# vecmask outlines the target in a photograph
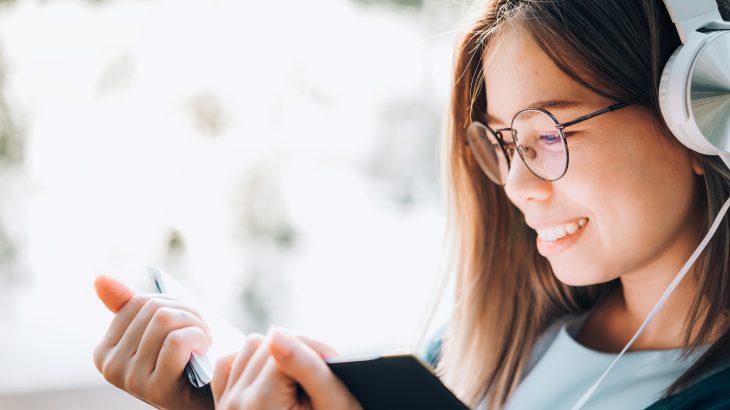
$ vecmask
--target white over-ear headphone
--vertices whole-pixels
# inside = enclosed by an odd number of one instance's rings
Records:
[[[677,29],[682,43],[666,63],[661,79],[659,90],[659,100],[661,111],[665,121],[675,137],[687,147],[699,153],[710,155],[721,155],[727,164],[730,151],[730,23],[722,20],[715,0],[663,0]]]
[[[694,151],[708,155],[719,155],[730,168],[730,23],[722,20],[715,0],[663,0],[677,29],[682,43],[669,59],[664,68],[659,89],[659,101],[662,114],[670,130],[681,143]],[[606,377],[655,317],[710,241],[730,207],[728,198],[716,216],[708,232],[659,299],[635,334],[595,383],[589,388],[571,409],[581,410]]]

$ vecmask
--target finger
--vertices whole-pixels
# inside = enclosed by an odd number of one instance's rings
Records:
[[[215,364],[213,378],[211,384],[211,390],[214,398],[214,402],[217,406],[223,393],[226,389],[231,373],[232,368],[235,360],[238,355],[238,352],[234,352],[217,360]]]
[[[200,314],[196,311],[188,306],[173,300],[154,298],[147,301],[139,312],[132,320],[128,327],[124,332],[117,344],[121,354],[125,354],[131,358],[137,351],[140,345],[141,339],[155,314],[162,308],[170,308],[179,310],[183,310],[190,313],[199,319],[205,332],[209,334],[208,328],[202,320]]]
[[[134,296],[134,292],[121,282],[113,278],[103,275],[96,277],[94,283],[94,287],[97,294],[100,299],[104,304],[112,313],[116,313]]]
[[[236,382],[241,384],[243,388],[249,386],[257,377],[270,355],[269,348],[270,336],[267,336],[260,344],[257,349],[248,361],[241,375]]]
[[[255,380],[249,388],[254,394],[251,395],[251,406],[254,408],[293,408],[293,405],[299,402],[297,382],[281,370],[279,365],[273,357],[269,356]],[[241,391],[239,385],[235,384],[232,391]]]
[[[183,376],[185,366],[189,362],[193,352],[205,353],[208,348],[208,340],[205,333],[198,327],[185,327],[171,332],[167,335],[163,343],[152,374],[152,379],[161,385],[170,385],[170,381],[176,381]]]
[[[162,307],[156,311],[148,325],[144,331],[137,350],[134,355],[134,359],[139,365],[139,370],[149,373],[153,371],[163,344],[167,339],[168,334],[179,329],[191,327],[199,327],[207,337],[206,352],[212,342],[210,336],[204,331],[205,325],[198,317],[184,310],[177,309],[166,307]],[[205,353],[196,350],[196,353]]]
[[[153,299],[164,300],[174,300],[164,295],[137,293],[117,312],[112,321],[107,332],[100,344],[101,347],[112,347],[118,344],[120,339],[127,330],[132,321],[149,301]]]
[[[299,383],[305,391],[312,402],[312,408],[324,408],[333,406],[333,400],[343,402],[352,397],[347,389],[331,371],[320,355],[300,339],[281,330],[277,329],[272,333],[271,340],[269,344],[271,353],[278,364],[281,371]]]
[[[265,338],[259,334],[253,333],[248,335],[243,347],[236,357],[231,370],[229,379],[225,386],[230,389],[232,385],[241,378],[241,376],[255,352],[259,349]]]

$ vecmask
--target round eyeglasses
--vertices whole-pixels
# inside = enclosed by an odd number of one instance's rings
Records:
[[[505,184],[515,150],[529,170],[538,177],[547,181],[559,180],[567,171],[569,159],[565,128],[608,112],[617,110],[629,104],[618,103],[564,123],[559,122],[553,114],[541,108],[525,108],[516,113],[511,122],[510,127],[493,130],[488,126],[477,121],[472,122],[467,129],[466,142],[483,172],[493,181],[501,186]]]

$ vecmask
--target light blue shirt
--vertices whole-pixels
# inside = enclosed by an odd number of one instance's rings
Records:
[[[598,352],[576,342],[575,337],[587,316],[583,315],[570,321],[557,323],[540,338],[527,365],[527,374],[506,404],[505,410],[525,410],[548,409],[553,410],[570,409],[602,374],[618,354]],[[681,359],[681,349],[627,352],[618,362],[583,408],[589,410],[644,409],[662,396],[664,390],[683,374],[704,351],[704,348],[686,359]]]

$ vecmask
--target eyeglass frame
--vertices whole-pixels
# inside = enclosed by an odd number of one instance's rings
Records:
[[[515,150],[532,174],[545,181],[553,182],[563,177],[567,171],[569,164],[569,153],[567,139],[564,133],[564,129],[568,127],[609,112],[615,111],[630,105],[627,103],[619,102],[604,108],[568,121],[562,123],[550,112],[542,108],[530,107],[519,110],[513,117],[510,123],[512,127],[516,118],[522,113],[528,111],[537,111],[545,114],[552,119],[558,131],[565,149],[566,159],[565,166],[562,173],[558,177],[551,179],[547,179],[535,173],[526,163],[521,150],[517,148]],[[469,123],[469,128],[474,122],[482,125],[495,137],[506,160],[508,172],[511,168],[511,158],[507,153],[502,132],[506,131],[510,131],[514,140],[517,140],[514,134],[514,129],[510,127],[493,130],[488,124],[476,120]],[[464,144],[469,145],[468,137]],[[471,155],[475,155],[473,151]]]

